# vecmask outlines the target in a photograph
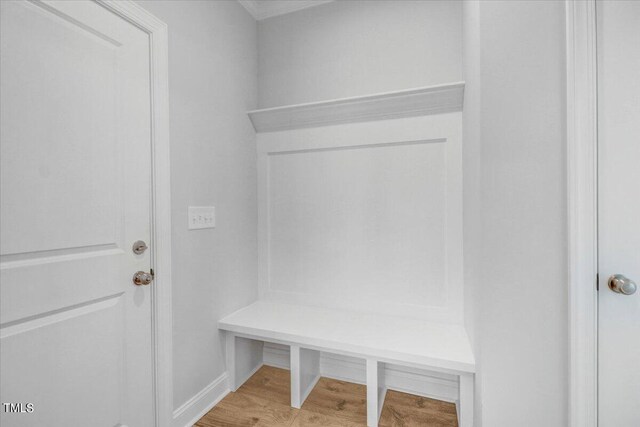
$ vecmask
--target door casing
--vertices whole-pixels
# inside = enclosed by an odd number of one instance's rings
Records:
[[[598,362],[597,358],[598,314],[597,284],[598,280],[597,247],[597,101],[596,0],[573,1],[566,0],[567,114],[567,155],[568,239],[569,367],[569,427],[597,427],[598,413]]]
[[[169,117],[168,72],[168,29],[166,24],[132,1],[128,0],[94,0],[102,6],[136,26],[148,34],[150,45],[151,119],[151,168],[152,172],[151,205],[151,243],[153,248],[151,263],[155,276],[151,291],[154,368],[155,418],[157,427],[170,427],[173,419],[172,374],[172,334],[171,277],[171,209],[170,174]]]

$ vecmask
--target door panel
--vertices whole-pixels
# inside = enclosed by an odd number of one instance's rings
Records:
[[[96,3],[87,1],[34,2],[2,1],[1,6],[1,228],[0,297],[2,402],[33,403],[34,411],[27,414],[1,413],[2,426],[50,425],[55,426],[117,425],[144,426],[153,425],[153,383],[150,288],[134,286],[132,276],[138,270],[150,271],[150,251],[135,256],[130,247],[136,239],[150,243],[150,124],[149,35]]]
[[[609,277],[614,274],[622,274],[640,284],[640,51],[640,1],[602,1],[597,3],[598,27],[598,84],[599,210],[599,421],[600,427],[630,427],[640,425],[640,407],[637,403],[640,396],[640,291],[631,296],[616,293],[609,289],[607,283]]]
[[[35,410],[32,414],[4,414],[2,426],[6,425],[55,426],[71,425],[78,426],[116,426],[120,421],[120,392],[123,372],[122,365],[124,325],[122,295],[99,302],[94,302],[84,307],[65,311],[58,316],[50,315],[38,321],[22,322],[2,338],[2,348],[3,366],[10,367],[2,372],[2,380],[7,386],[7,391],[3,390],[3,403],[8,396],[10,402],[33,402]]]
[[[3,59],[6,63],[3,69],[3,101],[8,108],[3,118],[3,136],[6,161],[3,165],[3,177],[26,176],[30,179],[14,179],[3,198],[2,239],[2,254],[20,255],[31,259],[49,255],[48,251],[60,251],[75,248],[78,253],[92,251],[97,247],[113,247],[118,239],[116,222],[123,206],[115,203],[118,187],[111,184],[119,180],[116,123],[116,78],[117,46],[106,42],[91,32],[79,30],[61,18],[36,6],[9,5],[3,13]],[[91,177],[90,185],[85,184],[87,177]]]

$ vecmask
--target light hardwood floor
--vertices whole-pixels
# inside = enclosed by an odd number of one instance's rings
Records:
[[[321,378],[300,409],[290,408],[290,376],[288,370],[264,366],[234,393],[229,393],[222,401],[195,424],[196,427],[289,426],[301,427],[306,426],[340,426],[349,427],[366,425],[366,386],[325,378]],[[455,404],[388,390],[379,426],[410,427],[416,426],[427,427],[457,427]]]

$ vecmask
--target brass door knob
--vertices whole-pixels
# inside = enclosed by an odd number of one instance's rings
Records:
[[[154,277],[152,272],[148,273],[143,271],[139,271],[134,274],[133,279],[133,283],[136,285],[148,285],[152,282]]]

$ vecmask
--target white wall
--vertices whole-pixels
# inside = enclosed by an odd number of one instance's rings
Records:
[[[481,90],[480,104],[472,99],[468,107],[480,110],[466,113],[467,143],[480,135],[480,173],[480,250],[470,253],[479,255],[480,275],[479,286],[474,292],[476,358],[480,372],[481,412],[484,427],[529,426],[561,427],[567,425],[567,318],[565,121],[564,117],[565,99],[564,2],[491,1],[479,3],[479,14],[468,8],[470,22],[479,17],[479,43],[469,47],[480,48],[479,66],[481,86],[477,85],[477,63],[472,60],[465,66],[473,91]],[[474,220],[464,222],[477,232],[478,223]],[[465,194],[465,202],[477,203],[469,194]],[[479,130],[472,117],[479,115]],[[473,167],[468,173],[478,175]]]
[[[173,321],[174,409],[199,392],[225,371],[217,325],[217,319],[257,299],[257,209],[255,135],[245,112],[256,107],[257,70],[256,22],[236,1],[139,1],[141,5],[169,25],[171,166],[173,218]],[[212,205],[216,206],[217,226],[212,230],[187,231],[187,205]]]
[[[294,13],[267,19],[259,22],[259,104],[261,108],[353,96],[425,86],[461,80],[462,75],[461,54],[462,45],[461,14],[461,1],[338,1]]]

